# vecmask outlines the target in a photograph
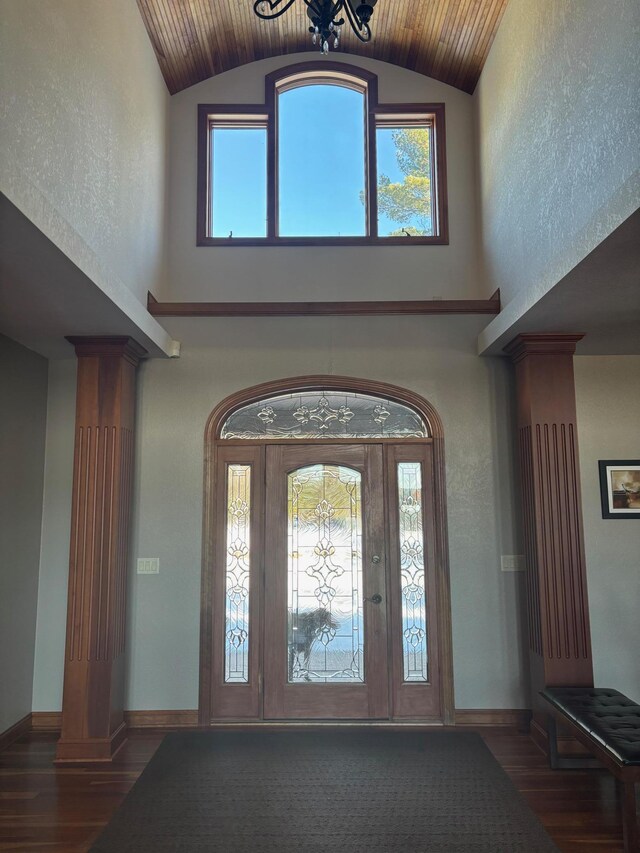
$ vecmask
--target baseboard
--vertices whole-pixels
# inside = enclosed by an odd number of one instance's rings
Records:
[[[124,712],[124,718],[127,728],[136,729],[173,729],[198,728],[198,710],[130,710]],[[528,709],[456,709],[455,714],[455,724],[459,726],[489,726],[514,728],[521,732],[528,732],[531,715]],[[26,730],[59,732],[61,727],[62,712],[40,712],[30,714],[30,724],[18,736]],[[546,732],[540,729],[545,745],[537,744],[546,752]],[[20,720],[19,726],[25,722]]]
[[[56,712],[32,712],[31,717],[31,728],[35,731],[60,731],[61,727],[62,713],[58,711]]]
[[[132,728],[194,728],[198,727],[198,710],[152,710],[150,711],[124,711],[124,717],[127,727]]]
[[[28,713],[9,728],[0,734],[0,751],[4,750],[23,735],[29,733],[32,728],[32,714]]]
[[[527,709],[455,709],[455,724],[470,726],[487,726],[510,727],[522,732],[528,732],[532,713]]]

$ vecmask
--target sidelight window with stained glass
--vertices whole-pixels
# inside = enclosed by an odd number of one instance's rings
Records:
[[[362,534],[361,475],[358,471],[341,466],[319,464],[299,469],[288,476],[288,683],[325,683],[364,682],[362,587]]]
[[[422,471],[420,462],[399,462],[397,466],[399,509],[400,554],[401,584],[403,660],[403,678],[405,682],[426,682],[428,678],[428,661],[424,545],[422,495]]]
[[[251,465],[229,464],[227,468],[225,603],[225,670],[224,679],[226,683],[248,683],[249,637],[250,556],[251,488]]]

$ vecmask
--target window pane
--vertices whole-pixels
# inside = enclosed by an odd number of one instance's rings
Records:
[[[280,94],[278,98],[278,132],[279,236],[366,236],[365,183],[365,149],[364,94],[346,88],[332,85],[312,85],[298,87]]]
[[[232,413],[225,422],[221,431],[221,439],[247,439],[258,438],[267,439],[294,438],[300,439],[317,438],[389,438],[428,437],[430,433],[426,424],[417,412],[397,402],[353,392],[344,392],[327,389],[313,392],[301,392],[278,396],[245,406]]]
[[[421,466],[418,462],[401,462],[398,466],[400,553],[402,603],[402,617],[404,677],[404,682],[423,682],[428,681],[425,584],[422,499]]]
[[[214,127],[212,131],[211,148],[212,155],[211,180],[211,237],[266,237],[267,229],[266,184],[266,156],[267,134],[265,127],[242,128]]]
[[[378,232],[380,237],[395,236],[434,236],[433,223],[431,175],[431,129],[427,127],[385,127],[376,129],[378,209]]]
[[[332,465],[316,465],[300,469],[288,475],[288,682],[294,683],[364,682],[363,638],[361,474],[356,470]]]
[[[248,683],[249,619],[250,539],[251,466],[232,464],[227,467],[226,567],[225,624],[225,683]]]

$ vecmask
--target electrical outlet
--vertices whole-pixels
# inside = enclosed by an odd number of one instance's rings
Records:
[[[501,560],[501,568],[502,572],[513,572],[524,571],[525,567],[524,559],[524,555],[502,555]]]
[[[159,558],[137,558],[137,574],[159,574]]]

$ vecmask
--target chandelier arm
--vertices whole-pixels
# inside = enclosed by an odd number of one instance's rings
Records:
[[[318,0],[303,0],[306,6],[315,14],[320,17],[322,13],[322,9],[318,8]],[[333,15],[333,19],[341,11],[345,4],[346,0],[337,0],[334,4]]]
[[[253,10],[257,17],[264,20],[272,20],[276,19],[285,13],[295,2],[295,0],[288,0],[288,3],[283,0],[273,0],[273,2],[267,1],[271,11],[265,13],[258,10],[264,1],[265,0],[255,0],[253,7]],[[277,9],[281,2],[285,2],[285,5],[281,9]]]
[[[368,25],[363,23],[358,17],[353,9],[351,0],[345,0],[344,4],[344,8],[351,27],[354,33],[361,42],[368,43],[371,39],[371,31]]]
[[[316,0],[302,0],[305,4],[316,16],[320,16],[320,11],[317,7]]]

